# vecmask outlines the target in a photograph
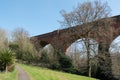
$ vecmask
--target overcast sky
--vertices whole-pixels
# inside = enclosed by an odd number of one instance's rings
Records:
[[[31,36],[47,33],[55,30],[60,28],[61,27],[59,23],[58,24],[58,20],[62,20],[62,17],[59,12],[63,9],[69,12],[70,11],[72,10],[74,6],[76,6],[78,2],[81,3],[87,0],[0,0],[0,27],[7,30],[11,31],[18,27],[21,27],[28,31]],[[112,16],[120,14],[120,0],[107,0],[109,5],[111,7],[112,11]],[[105,1],[107,1],[106,0],[102,0]]]

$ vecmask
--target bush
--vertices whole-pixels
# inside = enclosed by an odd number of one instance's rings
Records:
[[[4,50],[0,52],[0,70],[3,71],[7,68],[5,67],[12,65],[14,61],[14,53],[9,49],[5,49],[7,50]]]
[[[63,68],[71,68],[72,66],[72,61],[69,57],[65,55],[61,55],[59,58],[60,67]]]
[[[49,58],[46,52],[44,51],[43,50],[41,54],[40,61],[43,63],[49,63]]]
[[[56,63],[52,63],[50,64],[50,68],[54,70],[59,70],[60,69],[60,65],[57,61]]]

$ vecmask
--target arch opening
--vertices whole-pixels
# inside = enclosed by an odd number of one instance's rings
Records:
[[[54,53],[54,49],[52,45],[51,44],[48,44],[43,48],[47,53],[48,54]]]
[[[71,57],[75,55],[73,54],[78,54],[79,53],[81,58],[84,57],[88,56],[87,55],[87,50],[86,45],[88,45],[84,43],[88,43],[89,46],[90,56],[93,57],[98,54],[98,42],[93,39],[89,38],[90,39],[86,39],[89,41],[85,41],[87,40],[84,38],[80,39],[79,39],[71,44],[67,49],[67,50],[66,54]]]
[[[112,70],[114,75],[117,76],[119,75],[120,77],[120,61],[119,63],[120,59],[120,36],[119,36],[115,38],[112,42],[110,46],[109,51],[111,55],[112,66]]]
[[[48,44],[50,44],[48,42],[44,41],[36,41],[34,44],[35,49],[39,52],[40,50]]]
[[[48,44],[44,47],[43,48],[44,52],[46,53],[50,60],[54,59],[54,47],[50,44]]]
[[[49,44],[48,42],[44,41],[40,41],[40,45],[43,47],[44,47]]]
[[[81,69],[86,67],[87,65],[87,57],[88,53],[87,55],[88,51],[89,50],[89,54],[90,52],[89,57],[92,59],[96,58],[95,57],[98,53],[98,42],[95,40],[91,38],[87,39],[83,38],[81,39],[79,39],[71,44],[67,49],[67,50],[66,54],[73,60],[73,65],[78,68],[82,68]],[[89,49],[88,48],[87,46],[89,45]]]

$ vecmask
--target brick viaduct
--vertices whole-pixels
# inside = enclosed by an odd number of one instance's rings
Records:
[[[55,31],[40,35],[35,36],[31,38],[32,42],[36,45],[41,45],[43,47],[48,44],[51,44],[52,46],[57,48],[65,52],[66,50],[71,44],[72,43],[81,38],[79,37],[77,37],[73,39],[74,38],[70,38],[76,35],[74,34],[81,34],[81,30],[80,32],[79,29],[81,27],[77,26],[76,27],[72,27],[73,30],[78,30],[78,33],[71,33],[73,34],[71,34],[67,32],[69,29],[55,30]],[[120,35],[120,15],[116,16],[110,18],[114,18],[115,22],[113,26],[112,27],[116,28],[114,30],[115,34],[111,34],[114,35],[112,40],[113,40],[118,36]],[[67,42],[70,40],[68,39],[72,39],[70,41],[72,42]],[[110,44],[110,43],[113,41],[109,41],[109,46]]]

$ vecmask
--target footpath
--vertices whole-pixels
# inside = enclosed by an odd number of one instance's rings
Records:
[[[15,66],[17,71],[18,71],[18,80],[30,80],[30,78],[26,72],[23,70],[25,69],[23,69],[18,65]]]

